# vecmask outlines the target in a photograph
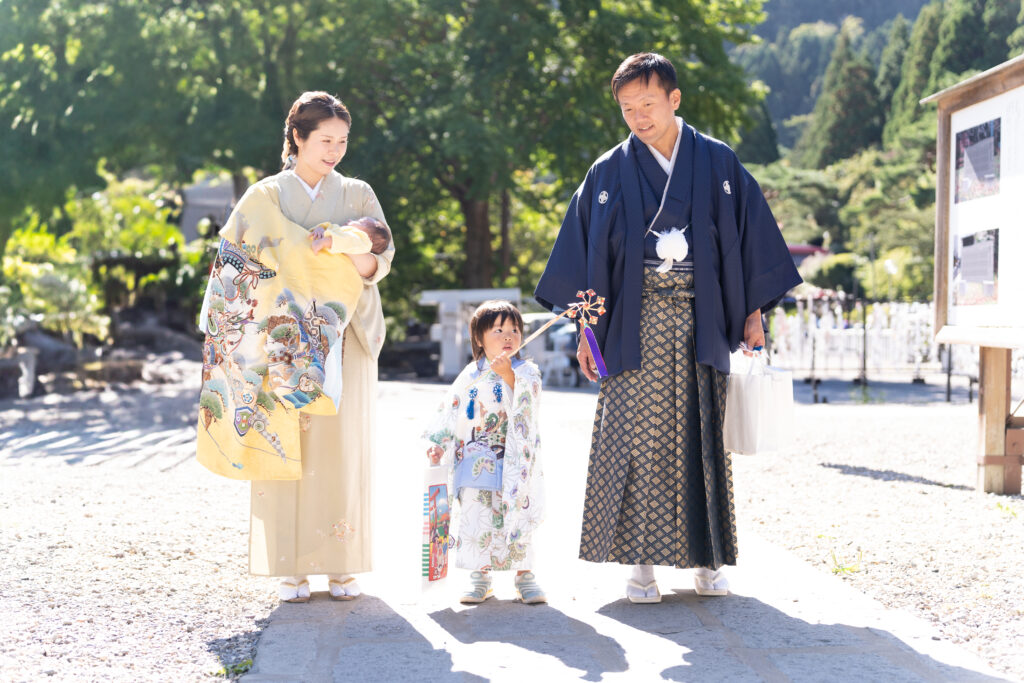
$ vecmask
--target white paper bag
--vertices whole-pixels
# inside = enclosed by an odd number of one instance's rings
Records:
[[[785,449],[792,443],[793,429],[793,388],[791,372],[768,366],[762,356],[755,356],[749,359],[749,368],[729,374],[727,389],[727,400],[723,431],[725,451],[748,455],[765,453]]]

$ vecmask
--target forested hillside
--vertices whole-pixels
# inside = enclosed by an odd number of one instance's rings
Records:
[[[934,176],[935,110],[918,104],[921,98],[1024,52],[1024,10],[1021,0],[948,0],[850,3],[770,0],[766,4],[767,20],[757,28],[758,35],[776,37],[733,49],[733,58],[745,67],[752,82],[760,82],[769,90],[761,110],[751,110],[757,124],[744,131],[737,150],[746,162],[769,164],[757,171],[789,241],[823,244],[836,253],[831,257],[806,262],[804,276],[819,286],[857,289],[879,297],[889,293],[888,278],[880,274],[887,259],[898,267],[896,297],[923,299],[931,297]],[[840,6],[864,13],[842,17]],[[834,21],[823,19],[831,10]]]

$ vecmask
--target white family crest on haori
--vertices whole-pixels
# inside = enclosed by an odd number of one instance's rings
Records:
[[[728,180],[723,181],[723,190],[724,190],[726,194],[731,195],[731,188],[730,184]]]
[[[607,191],[601,191],[598,197],[598,202],[603,205],[608,201],[609,196]]]
[[[660,273],[664,273],[672,269],[675,261],[684,261],[688,253],[688,245],[684,233],[687,226],[681,230],[674,227],[664,233],[657,233],[656,255],[664,261],[655,269]]]

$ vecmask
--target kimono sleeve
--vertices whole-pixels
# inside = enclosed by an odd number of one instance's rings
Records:
[[[743,189],[737,198],[738,203],[737,222],[747,315],[755,311],[773,308],[788,291],[802,282],[781,232],[758,183],[748,171],[736,161]]]
[[[461,406],[460,389],[470,382],[468,370],[463,370],[446,393],[434,416],[428,424],[421,437],[426,443],[425,449],[429,449],[430,445],[436,445],[441,447],[443,453],[441,462],[450,465],[454,460],[454,453],[460,442],[460,438],[457,431],[458,427],[458,411]]]
[[[526,362],[514,369],[516,380],[511,403],[511,409],[506,437],[502,480],[504,529],[509,544],[528,544],[531,533],[543,519],[545,508],[545,496],[542,467],[538,460],[540,444],[538,417],[542,380],[540,371],[534,363]]]
[[[539,444],[538,418],[542,379],[539,369],[533,362],[526,362],[514,370],[516,380],[513,394],[509,428],[506,437],[506,465],[519,465],[521,478],[528,480],[533,469]]]
[[[333,254],[363,254],[371,252],[372,243],[368,235],[360,229],[346,225],[342,226],[331,224],[323,224],[326,233],[330,235],[332,240],[328,251]]]
[[[572,198],[543,272],[534,293],[535,298],[544,308],[556,312],[564,310],[568,302],[575,300],[577,291],[588,287],[588,234],[594,170],[592,168]]]
[[[393,238],[387,249],[380,254],[374,254],[377,264],[377,270],[369,277],[363,278],[364,284],[369,285],[377,283],[389,274],[395,253],[395,248]],[[364,183],[364,193],[361,211],[363,216],[370,216],[382,222],[390,228],[386,220],[381,206],[373,190],[369,185]]]

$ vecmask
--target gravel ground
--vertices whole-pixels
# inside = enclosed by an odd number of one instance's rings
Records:
[[[193,407],[198,387],[198,364],[181,363],[180,381],[144,393],[140,387],[126,386],[0,403],[0,588],[0,681],[74,680],[79,681],[201,681],[252,658],[256,638],[276,600],[272,581],[247,576],[248,489],[244,485],[208,475],[194,460]]]
[[[276,601],[274,581],[247,575],[248,488],[210,475],[193,461],[193,409],[198,387],[198,364],[163,360],[150,370],[166,384],[124,386],[0,403],[0,597],[0,680],[179,681],[236,678],[253,656],[256,639]],[[883,603],[930,619],[952,640],[978,652],[998,670],[1018,678],[1024,669],[1024,572],[1024,498],[976,494],[972,450],[976,425],[976,405],[833,404],[796,406],[801,429],[792,452],[781,457],[734,457],[740,532],[747,527],[826,572],[833,572]]]
[[[974,490],[976,468],[973,462],[977,417],[977,405],[939,403],[928,405],[798,405],[796,417],[802,429],[790,454],[766,458],[733,456],[739,528],[755,528],[758,534],[826,572],[832,572],[889,607],[907,610],[933,622],[948,639],[978,653],[999,671],[1019,679],[1024,668],[1024,570],[1024,497],[980,494]]]

